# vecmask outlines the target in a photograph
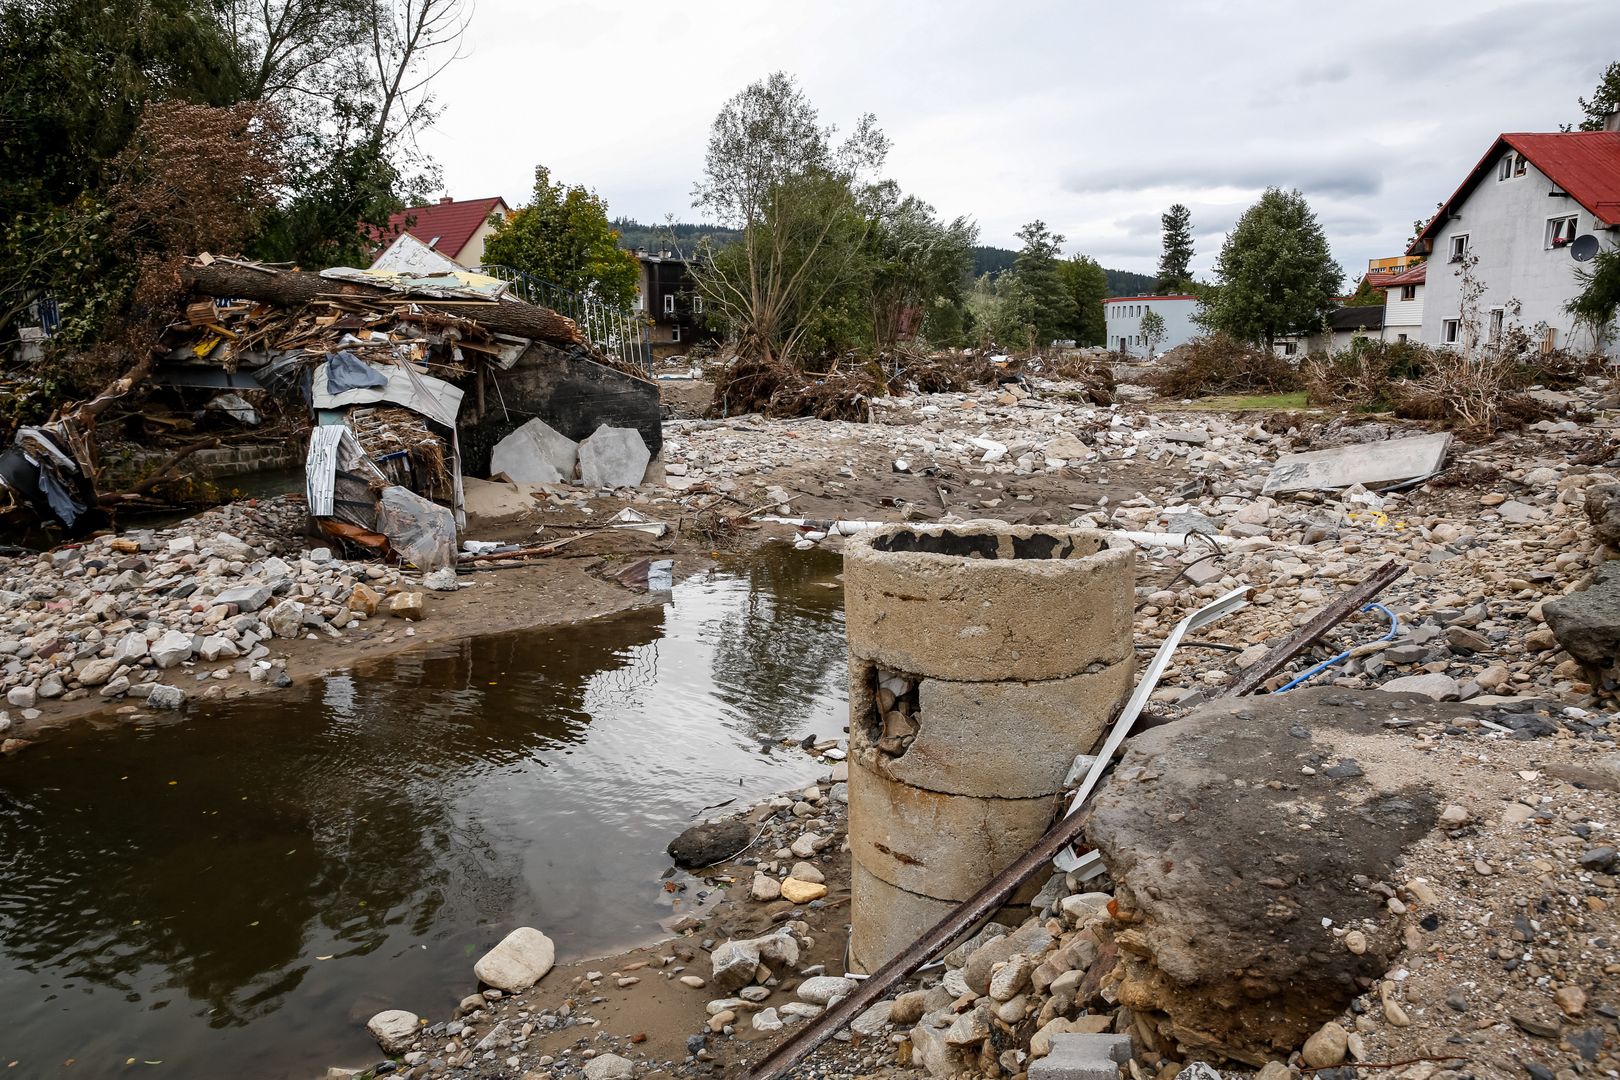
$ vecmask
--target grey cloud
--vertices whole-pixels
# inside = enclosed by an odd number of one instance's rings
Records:
[[[1346,81],[1352,76],[1352,70],[1348,64],[1343,62],[1330,62],[1318,67],[1308,67],[1298,74],[1295,81],[1303,86],[1338,83]]]
[[[1383,162],[1365,157],[1315,161],[1302,159],[1307,151],[1302,147],[1296,157],[1267,157],[1245,153],[1241,147],[1228,147],[1213,151],[1214,156],[1196,160],[1118,166],[1068,174],[1063,180],[1064,189],[1079,194],[1097,194],[1153,188],[1177,188],[1190,191],[1209,190],[1226,187],[1257,189],[1272,186],[1299,189],[1307,193],[1347,196],[1372,196],[1381,191]]]

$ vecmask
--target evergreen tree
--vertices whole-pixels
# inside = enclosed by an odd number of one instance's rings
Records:
[[[1191,212],[1186,205],[1178,203],[1172,205],[1161,217],[1163,232],[1162,252],[1158,268],[1156,291],[1163,293],[1185,292],[1191,288],[1190,264],[1194,251],[1191,229]]]
[[[1016,235],[1024,242],[1013,269],[1027,316],[1027,324],[1038,346],[1044,346],[1059,336],[1072,321],[1075,309],[1074,301],[1064,288],[1058,272],[1057,254],[1064,237],[1049,230],[1043,221],[1036,220],[1021,228]]]
[[[1083,255],[1077,255],[1058,264],[1058,275],[1073,305],[1072,316],[1065,335],[1074,339],[1079,346],[1105,345],[1106,328],[1103,300],[1110,294],[1107,273],[1095,260]]]

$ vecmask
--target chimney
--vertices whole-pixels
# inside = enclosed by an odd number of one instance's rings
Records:
[[[1620,132],[1620,107],[1615,110],[1610,112],[1605,118],[1603,130],[1609,132]]]
[[[452,204],[454,201],[453,197],[447,195],[442,197],[438,200],[440,205]]]

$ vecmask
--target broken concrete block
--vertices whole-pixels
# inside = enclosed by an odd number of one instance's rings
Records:
[[[613,488],[640,486],[652,456],[639,432],[631,428],[616,428],[603,425],[579,445],[580,482],[586,486]]]
[[[193,651],[191,635],[175,630],[168,630],[150,646],[150,654],[158,668],[167,669],[191,658]]]
[[[1396,678],[1380,685],[1378,689],[1388,693],[1410,693],[1417,694],[1439,701],[1454,701],[1460,698],[1460,688],[1457,681],[1444,674],[1422,674]]]
[[[272,588],[261,585],[249,585],[230,588],[223,591],[216,596],[214,604],[235,604],[241,612],[255,612],[265,606],[272,596]]]
[[[1130,1061],[1132,1054],[1131,1037],[1121,1034],[1088,1034],[1062,1033],[1052,1035],[1050,1052],[1032,1063],[1028,1071],[1028,1080],[1117,1080],[1121,1073],[1121,1066]]]
[[[544,483],[573,482],[580,446],[538,418],[529,420],[495,445],[491,457],[491,475],[504,474],[508,479],[520,483]]]
[[[1358,484],[1373,489],[1424,479],[1440,471],[1452,441],[1449,432],[1348,445],[1320,451],[1283,455],[1278,458],[1262,490],[1266,495],[1305,490],[1338,490]]]

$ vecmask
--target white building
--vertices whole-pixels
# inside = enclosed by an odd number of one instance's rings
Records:
[[[1156,353],[1161,353],[1190,341],[1202,333],[1202,329],[1192,320],[1199,307],[1199,299],[1190,295],[1165,295],[1161,296],[1138,296],[1109,298],[1103,301],[1105,313],[1106,345],[1111,350],[1148,359],[1148,346],[1141,333],[1141,318],[1150,311],[1157,312],[1165,323],[1165,336],[1155,344]]]
[[[1382,335],[1382,340],[1390,343],[1419,342],[1424,340],[1422,331],[1427,264],[1422,263],[1384,280],[1375,281],[1375,287],[1385,289],[1385,302]]]
[[[1476,310],[1480,341],[1493,342],[1514,322],[1530,331],[1544,348],[1564,347],[1583,352],[1595,347],[1591,330],[1579,326],[1563,308],[1579,290],[1576,256],[1620,247],[1620,130],[1535,134],[1501,134],[1407,251],[1429,256],[1422,303],[1421,340],[1428,344],[1461,344],[1466,338],[1459,272],[1466,257],[1474,256],[1473,278],[1484,288]],[[1607,348],[1615,352],[1617,335],[1610,332]]]

